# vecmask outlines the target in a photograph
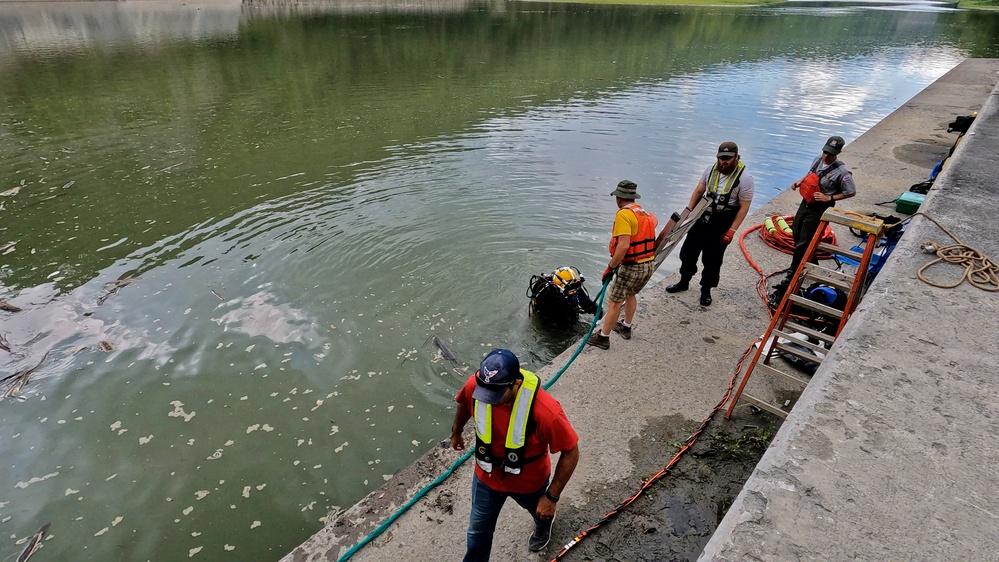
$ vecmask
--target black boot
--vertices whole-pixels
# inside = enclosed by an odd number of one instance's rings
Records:
[[[667,293],[675,293],[688,290],[689,286],[690,277],[681,276],[680,280],[676,284],[668,285],[665,289]]]
[[[712,296],[711,298],[710,288],[704,287],[701,290],[700,304],[703,306],[710,306],[712,302]]]

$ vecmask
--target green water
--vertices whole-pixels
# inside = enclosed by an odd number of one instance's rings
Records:
[[[49,521],[52,536],[35,556],[40,560],[275,560],[320,528],[328,511],[354,503],[447,435],[453,394],[491,347],[509,347],[535,370],[575,341],[579,333],[548,333],[530,321],[525,294],[530,276],[570,264],[580,268],[595,294],[615,206],[608,192],[624,177],[638,182],[644,206],[664,219],[683,206],[719,141],[736,140],[757,184],[757,207],[796,179],[829,134],[856,137],[967,56],[999,56],[999,15],[944,11],[925,4],[891,11],[851,7],[763,9],[616,7],[531,4],[279,7],[251,4],[94,3],[0,6],[0,296],[24,311],[0,314],[0,330],[12,352],[0,351],[0,378],[41,363],[19,395],[0,401],[0,557],[20,552],[24,538]],[[448,342],[462,364],[454,370],[425,342],[435,334]]]

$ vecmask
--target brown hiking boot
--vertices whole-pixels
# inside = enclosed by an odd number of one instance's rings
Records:
[[[618,321],[613,328],[613,331],[621,335],[624,340],[630,340],[632,336],[632,327],[626,327],[622,321]]]
[[[610,348],[610,340],[609,336],[602,336],[598,331],[593,333],[587,341],[587,344],[606,350]]]

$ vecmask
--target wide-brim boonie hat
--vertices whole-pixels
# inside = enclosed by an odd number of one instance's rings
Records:
[[[641,197],[637,192],[637,184],[628,180],[623,180],[617,185],[617,189],[611,193],[611,195],[625,199],[635,200]]]

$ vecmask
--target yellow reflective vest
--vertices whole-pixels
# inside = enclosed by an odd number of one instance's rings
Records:
[[[719,187],[720,173],[717,169],[717,162],[713,165],[708,177],[706,184],[706,192],[712,201],[709,207],[710,212],[719,211],[723,211],[729,208],[728,204],[732,189],[739,184],[739,181],[745,168],[744,162],[739,161],[733,173],[728,176],[726,182]]]
[[[518,475],[525,464],[541,457],[525,458],[526,442],[530,430],[529,425],[534,400],[540,387],[539,379],[534,373],[521,369],[520,372],[523,377],[523,382],[514,400],[507,431],[503,457],[497,460],[492,455],[492,405],[475,400],[473,412],[476,432],[476,442],[475,455],[477,466],[487,473],[492,473],[494,466],[497,462],[503,467],[504,474]]]

